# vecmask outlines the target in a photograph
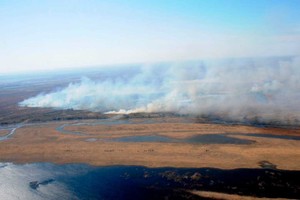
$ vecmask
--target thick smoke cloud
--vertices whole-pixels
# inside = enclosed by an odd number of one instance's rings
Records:
[[[165,65],[142,66],[137,72],[125,77],[121,74],[101,80],[92,80],[88,78],[82,78],[81,82],[69,84],[66,88],[33,97],[20,102],[20,106],[37,107],[48,107],[62,109],[72,109],[96,111],[114,113],[155,112],[173,112],[181,114],[190,114],[204,116],[212,116],[229,120],[242,121],[273,122],[288,124],[300,123],[300,106],[298,101],[300,97],[300,57],[288,57],[284,58],[232,59],[181,63]]]

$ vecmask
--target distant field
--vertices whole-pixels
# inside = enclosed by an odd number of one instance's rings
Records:
[[[114,72],[119,70],[122,74],[130,73],[136,68],[132,69],[123,68],[121,69],[117,68],[112,70],[102,69],[101,68],[97,70],[90,70],[87,72],[83,72],[78,70],[55,73],[54,72],[46,73],[8,76],[10,75],[0,76],[0,125],[5,125],[26,122],[39,122],[57,120],[86,119],[96,119],[105,117],[103,114],[94,112],[69,110],[62,110],[43,108],[35,108],[21,107],[17,104],[25,99],[26,99],[41,93],[46,93],[66,86],[70,83],[79,82],[82,77],[87,76],[92,79],[102,80],[108,77],[112,78],[120,73]]]
[[[183,168],[205,168],[214,169],[218,168],[230,172],[236,169],[253,170],[260,168],[264,170],[272,170],[279,174],[279,183],[281,179],[281,172],[285,171],[296,174],[300,169],[300,128],[295,124],[296,120],[291,117],[291,123],[283,124],[277,121],[272,121],[268,123],[263,123],[254,115],[246,116],[243,121],[235,121],[225,117],[220,113],[216,115],[206,115],[178,114],[174,112],[145,112],[125,114],[107,114],[90,110],[83,110],[25,107],[19,106],[20,102],[41,93],[45,94],[65,87],[69,84],[79,82],[81,77],[86,75],[79,72],[69,74],[36,76],[30,77],[0,79],[0,162],[27,163],[56,163],[60,164],[81,163],[97,166],[141,166],[158,168],[162,167]],[[206,198],[239,199],[243,197],[238,191],[232,192],[236,195],[214,192],[206,192],[195,190],[193,194]],[[101,80],[110,75],[102,70],[85,74],[91,79]],[[279,184],[280,188],[290,189],[289,186]],[[173,172],[168,174],[167,178],[173,178]],[[257,178],[253,177],[260,184],[265,183]],[[121,71],[112,73],[117,76]],[[184,174],[180,182],[186,179]],[[252,199],[250,196],[243,199]],[[270,180],[272,185],[275,180]],[[178,181],[176,176],[174,181]]]
[[[10,139],[2,141],[0,147],[1,161],[11,161],[19,163],[34,162],[77,163],[88,163],[94,165],[140,165],[154,167],[172,166],[177,167],[213,167],[230,169],[237,168],[255,168],[267,166],[287,170],[300,170],[300,129],[263,128],[239,125],[233,125],[198,123],[193,118],[175,117],[166,117],[138,118],[134,119],[122,118],[117,119],[114,117],[106,120],[92,120],[70,121],[25,125],[17,129]]]

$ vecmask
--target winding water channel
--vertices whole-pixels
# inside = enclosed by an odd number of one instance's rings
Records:
[[[4,127],[0,127],[0,130],[5,130],[9,131],[9,133],[3,136],[0,136],[0,141],[6,140],[11,138],[18,128],[20,128],[24,125],[20,125],[19,123],[19,125]]]
[[[111,139],[107,139],[104,141],[113,142],[150,142],[173,143],[210,144],[250,144],[256,142],[250,139],[242,139],[230,136],[241,136],[239,135],[254,137],[259,137],[279,139],[296,140],[300,140],[300,136],[294,136],[280,135],[270,134],[248,133],[231,133],[209,134],[193,135],[193,136],[181,139],[177,139],[161,135],[157,133],[147,135],[143,135],[125,136]],[[149,120],[145,120],[138,122],[134,122],[128,119],[121,119],[111,118],[107,119],[101,119],[96,121],[90,122],[78,122],[78,121],[71,123],[71,122],[59,125],[55,130],[63,134],[69,134],[83,136],[89,136],[89,134],[83,132],[66,130],[65,127],[78,126],[86,126],[109,125],[134,124],[151,124],[156,122]],[[18,129],[25,126],[33,126],[49,124],[50,123],[38,123],[34,124],[33,123],[29,124],[20,124],[0,127],[0,130],[6,130],[10,132],[5,135],[0,137],[0,141],[3,141],[12,138]],[[85,138],[85,141],[90,142],[95,142],[101,139],[96,138],[92,137],[90,138]],[[103,141],[103,139],[100,140]]]

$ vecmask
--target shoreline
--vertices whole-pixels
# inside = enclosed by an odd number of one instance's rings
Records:
[[[132,196],[131,194],[138,193],[142,198],[146,194],[153,195],[152,200],[157,195],[161,197],[172,195],[180,195],[186,199],[190,199],[186,196],[196,195],[200,197],[206,197],[228,199],[239,199],[239,197],[254,199],[294,198],[299,195],[300,177],[300,171],[279,170],[269,169],[241,169],[227,170],[215,168],[176,168],[172,167],[152,168],[141,166],[114,166],[96,167],[84,164],[63,165],[59,165],[51,163],[35,163],[23,165],[18,165],[10,163],[0,163],[0,175],[6,173],[7,171],[20,173],[25,171],[32,172],[38,171],[40,175],[38,176],[34,173],[28,173],[28,178],[23,179],[23,175],[19,176],[23,187],[27,185],[32,189],[39,191],[39,187],[46,189],[48,184],[60,185],[60,183],[65,183],[71,188],[77,188],[77,191],[82,192],[89,190],[91,196],[99,194],[109,194],[114,191],[125,189],[128,197]],[[102,189],[101,185],[110,185],[110,189]],[[119,184],[111,186],[117,179]],[[83,190],[80,189],[83,185]]]

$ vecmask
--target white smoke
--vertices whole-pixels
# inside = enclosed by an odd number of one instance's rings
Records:
[[[120,75],[118,79],[93,80],[83,77],[80,83],[70,83],[66,88],[46,94],[39,95],[20,102],[20,106],[37,107],[48,107],[62,109],[88,110],[93,111],[113,113],[156,112],[173,112],[183,114],[190,114],[221,117],[239,121],[255,119],[262,122],[277,121],[284,123],[296,123],[300,118],[300,107],[298,101],[300,94],[300,57],[289,57],[287,58],[231,59],[223,60],[194,62],[175,64],[164,66],[155,65],[151,66],[143,66],[139,72],[126,77]]]

